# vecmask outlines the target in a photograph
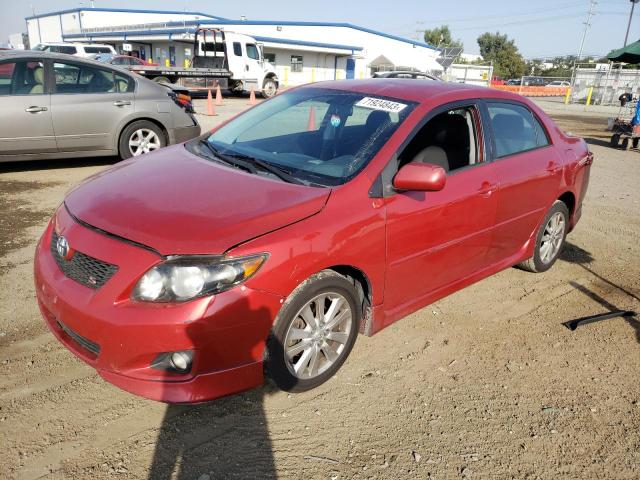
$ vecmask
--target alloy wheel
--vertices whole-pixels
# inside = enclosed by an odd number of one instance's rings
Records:
[[[130,137],[129,142],[129,146],[132,156],[138,156],[161,148],[161,144],[159,136],[152,130],[145,128],[140,128],[142,129],[135,130]]]
[[[548,264],[555,259],[559,252],[564,240],[565,228],[565,216],[560,212],[555,212],[549,219],[545,227],[540,246],[540,259],[543,263]]]
[[[341,358],[345,351],[354,324],[351,306],[344,296],[335,292],[325,292],[311,299],[297,313],[286,334],[284,343],[285,353],[285,361],[290,372],[299,379],[310,379],[319,376]]]

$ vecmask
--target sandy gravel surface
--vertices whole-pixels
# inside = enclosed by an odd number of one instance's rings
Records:
[[[548,273],[537,275],[511,268],[407,317],[372,338],[360,337],[348,361],[336,377],[315,391],[290,396],[270,386],[200,406],[168,406],[132,396],[106,383],[58,343],[44,326],[35,302],[32,281],[32,255],[36,241],[50,215],[70,187],[114,160],[80,160],[34,164],[0,165],[0,419],[0,479],[112,479],[193,479],[300,478],[337,479],[364,478],[640,479],[640,318],[615,319],[569,331],[561,323],[576,317],[620,309],[640,310],[640,152],[622,152],[605,147],[604,118],[593,119],[585,115],[559,114],[562,127],[589,138],[596,156],[583,216],[559,262]]]

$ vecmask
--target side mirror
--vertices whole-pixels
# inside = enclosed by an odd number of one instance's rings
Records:
[[[436,165],[425,163],[410,163],[405,165],[398,171],[393,180],[393,186],[396,190],[405,191],[439,191],[444,188],[446,181],[446,171],[441,167]]]

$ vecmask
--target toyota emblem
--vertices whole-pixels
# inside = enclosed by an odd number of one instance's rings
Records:
[[[65,260],[69,260],[73,253],[69,246],[69,244],[67,240],[64,236],[60,236],[57,241],[56,245],[56,249],[59,256]]]

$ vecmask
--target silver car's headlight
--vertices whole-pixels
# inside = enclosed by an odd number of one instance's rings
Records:
[[[219,293],[243,282],[255,274],[267,258],[267,254],[260,254],[243,257],[233,258],[198,256],[181,256],[171,257],[162,263],[155,266],[148,271],[141,277],[133,291],[132,298],[136,300],[150,302],[181,302],[208,295]]]

